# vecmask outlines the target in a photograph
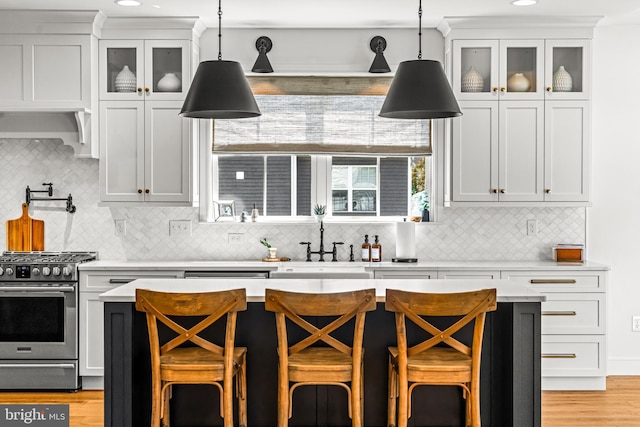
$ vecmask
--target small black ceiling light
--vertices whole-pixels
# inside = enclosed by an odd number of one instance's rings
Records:
[[[230,119],[254,117],[261,115],[247,79],[239,62],[222,60],[221,47],[221,21],[222,15],[221,0],[219,0],[218,15],[218,30],[219,51],[217,60],[205,61],[201,62],[198,67],[180,113],[182,117],[208,119]]]
[[[256,41],[256,48],[259,53],[255,63],[252,69],[253,72],[262,73],[271,73],[274,71],[266,54],[271,51],[273,45],[270,38],[266,36],[260,36]]]
[[[384,73],[392,71],[383,55],[383,51],[386,49],[387,43],[383,36],[376,36],[371,39],[370,44],[370,49],[376,54],[369,70],[369,73]]]
[[[440,62],[431,60],[422,60],[422,29],[421,25],[422,15],[422,0],[419,1],[419,49],[418,60],[404,61],[400,63],[391,84],[380,112],[379,116],[387,118],[414,119],[430,119],[454,117],[461,116],[462,114]]]

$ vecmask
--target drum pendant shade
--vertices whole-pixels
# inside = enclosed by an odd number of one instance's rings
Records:
[[[260,116],[261,114],[241,65],[237,62],[218,59],[201,62],[198,67],[180,113],[182,117],[207,119],[234,119]]]
[[[379,116],[389,118],[412,119],[431,119],[455,117],[463,115],[458,105],[440,62],[431,60],[419,60],[402,61],[399,65],[380,112]]]

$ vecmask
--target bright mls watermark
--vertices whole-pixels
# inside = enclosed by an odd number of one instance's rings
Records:
[[[0,427],[32,426],[43,427],[69,427],[69,404],[35,405],[23,404],[17,405],[13,405],[0,405]]]

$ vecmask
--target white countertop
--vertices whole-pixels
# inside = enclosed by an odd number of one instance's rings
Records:
[[[264,302],[265,288],[278,289],[306,293],[329,293],[372,288],[376,289],[376,297],[379,302],[384,301],[385,289],[399,289],[417,292],[430,292],[437,293],[470,291],[487,288],[496,288],[498,302],[539,302],[544,301],[545,297],[534,289],[506,280],[456,280],[412,279],[408,280],[382,279],[240,279],[236,278],[178,279],[145,279],[136,279],[129,283],[101,294],[100,300],[106,302],[135,302],[135,289],[141,288],[167,292],[204,292],[245,288],[248,302]]]
[[[565,270],[597,271],[609,270],[609,266],[588,261],[581,265],[571,264],[559,264],[553,261],[425,261],[414,263],[396,263],[392,262],[368,263],[359,261],[353,262],[320,262],[316,261],[308,262],[300,261],[278,262],[268,262],[244,260],[223,260],[219,261],[199,260],[162,260],[158,261],[112,260],[98,260],[80,264],[79,271],[91,271],[144,270],[148,271],[159,270],[190,270],[213,271],[218,270],[275,271],[287,269],[308,268],[324,268],[328,269],[339,268],[354,268],[370,270],[410,270],[414,269],[447,270],[451,269],[462,270]]]

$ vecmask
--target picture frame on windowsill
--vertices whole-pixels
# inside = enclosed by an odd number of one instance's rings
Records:
[[[218,201],[214,201],[214,221],[235,221],[235,200],[220,200]]]

